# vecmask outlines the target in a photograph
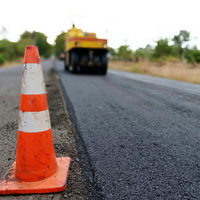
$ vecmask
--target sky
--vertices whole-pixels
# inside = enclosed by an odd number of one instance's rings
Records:
[[[4,26],[7,31],[4,35],[0,34],[0,38],[5,37],[12,41],[17,41],[19,38],[21,33],[26,30],[31,31],[37,31],[45,33],[48,37],[48,41],[53,44],[56,37],[61,31],[66,31],[71,28],[73,23],[79,28],[88,32],[96,32],[99,38],[107,38],[109,46],[116,48],[124,44],[129,45],[132,49],[136,49],[140,47],[144,47],[148,44],[155,45],[156,40],[163,38],[171,38],[181,30],[186,30],[190,31],[192,39],[191,45],[196,44],[200,48],[200,0],[0,0],[0,31]]]

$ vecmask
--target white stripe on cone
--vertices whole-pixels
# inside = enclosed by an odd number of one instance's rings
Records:
[[[45,131],[51,129],[50,119],[49,114],[49,110],[44,110],[46,111],[32,112],[24,112],[20,111],[19,116],[19,126],[18,130],[20,131],[27,132],[40,132]]]
[[[28,64],[24,64],[23,75],[22,82],[21,93],[24,94],[44,94],[46,93],[44,81],[43,76],[42,68],[40,64],[36,63],[26,63]]]

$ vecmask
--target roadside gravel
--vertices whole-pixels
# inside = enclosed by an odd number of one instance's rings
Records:
[[[42,63],[46,69],[44,75],[45,73],[46,90],[47,88],[49,106],[52,128],[53,127],[55,148],[57,156],[70,156],[72,160],[68,182],[68,187],[64,192],[52,194],[24,195],[20,195],[0,196],[0,200],[9,200],[13,199],[24,200],[59,200],[63,199],[76,200],[85,200],[89,199],[87,193],[86,186],[86,182],[83,177],[80,165],[80,161],[76,145],[75,136],[75,132],[69,116],[64,103],[61,89],[55,73],[50,66],[52,64],[48,61]],[[17,127],[19,104],[19,97],[21,81],[21,76],[20,74],[22,70],[19,66],[18,67],[0,70],[0,82],[1,86],[0,91],[0,157],[0,175],[1,177],[8,169],[15,159],[15,151],[17,131]]]

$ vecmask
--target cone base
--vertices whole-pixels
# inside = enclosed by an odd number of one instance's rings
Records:
[[[61,157],[56,159],[58,167],[56,173],[51,176],[50,177],[40,181],[31,182],[27,182],[21,181],[16,179],[15,174],[15,163],[13,163],[12,167],[5,175],[4,180],[0,180],[0,195],[15,194],[20,194],[41,193],[47,193],[58,192],[62,191],[66,189],[66,182],[68,177],[69,169],[71,158],[69,157]]]

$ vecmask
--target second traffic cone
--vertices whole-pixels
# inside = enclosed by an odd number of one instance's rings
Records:
[[[54,149],[51,125],[50,122],[48,106],[43,76],[38,49],[36,46],[28,46],[25,51],[24,62],[25,64],[23,73],[21,94],[20,103],[19,125],[18,132],[18,141],[17,146],[16,161],[6,175],[4,180],[0,180],[0,194],[10,194],[41,193],[58,192],[64,190],[66,187],[66,182],[68,174],[70,162],[70,157],[64,157],[56,158]]]

